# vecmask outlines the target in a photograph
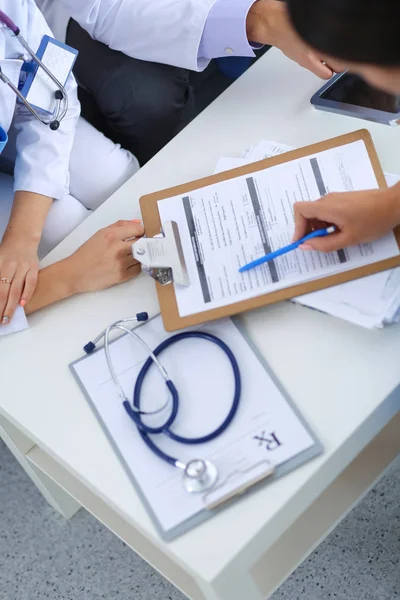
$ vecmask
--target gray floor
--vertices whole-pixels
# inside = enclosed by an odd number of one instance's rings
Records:
[[[0,440],[0,600],[184,600],[183,596],[93,518],[83,510],[69,522],[65,522],[46,503]],[[385,478],[294,574],[274,596],[273,600],[318,600],[333,599],[392,600],[400,597],[400,457]]]

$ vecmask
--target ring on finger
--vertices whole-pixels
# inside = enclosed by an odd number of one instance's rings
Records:
[[[3,278],[0,278],[0,281],[2,284],[6,284],[11,285],[12,282],[13,281],[5,277],[1,277]]]

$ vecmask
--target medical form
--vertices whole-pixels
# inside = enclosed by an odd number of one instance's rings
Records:
[[[160,200],[158,206],[161,222],[177,221],[191,286],[186,288],[175,286],[176,302],[181,317],[217,308],[289,287],[366,265],[399,255],[399,249],[393,233],[375,242],[344,249],[330,254],[296,251],[242,274],[238,272],[240,267],[291,242],[294,229],[293,203],[301,201],[316,200],[329,193],[379,188],[364,140],[350,143],[199,189],[184,195]]]

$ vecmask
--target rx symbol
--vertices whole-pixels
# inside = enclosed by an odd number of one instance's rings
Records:
[[[258,447],[264,446],[267,451],[271,451],[275,450],[282,445],[281,441],[278,438],[274,432],[272,432],[267,434],[265,430],[259,435],[252,438],[260,443],[258,443]]]

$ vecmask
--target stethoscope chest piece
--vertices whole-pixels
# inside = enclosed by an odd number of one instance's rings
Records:
[[[190,493],[199,493],[207,491],[214,486],[218,478],[218,471],[215,465],[208,460],[194,459],[187,463],[184,472],[182,482],[185,489]]]

